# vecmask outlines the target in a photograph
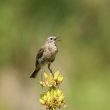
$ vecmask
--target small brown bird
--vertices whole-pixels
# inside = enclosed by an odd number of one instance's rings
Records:
[[[31,75],[30,78],[35,78],[43,65],[46,64],[48,64],[48,68],[51,73],[53,73],[51,68],[50,67],[51,63],[55,60],[56,55],[58,51],[56,44],[57,37],[53,36],[50,36],[46,41],[45,43],[39,50],[36,57],[36,66],[35,64],[36,67],[34,71]]]

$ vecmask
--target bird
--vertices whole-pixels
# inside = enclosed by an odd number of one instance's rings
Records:
[[[58,54],[58,49],[56,45],[56,40],[57,42],[58,37],[54,36],[49,36],[51,37],[48,37],[44,44],[39,50],[36,56],[35,70],[34,71],[31,75],[30,78],[35,78],[40,70],[43,66],[43,65],[47,64],[48,66],[48,68],[51,74],[52,73],[53,75],[53,72],[51,68],[50,67],[52,62],[54,62],[57,52]]]

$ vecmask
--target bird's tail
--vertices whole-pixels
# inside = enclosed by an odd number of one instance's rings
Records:
[[[37,64],[36,68],[32,74],[31,74],[30,78],[35,78],[36,77],[38,73],[41,68],[40,64]]]

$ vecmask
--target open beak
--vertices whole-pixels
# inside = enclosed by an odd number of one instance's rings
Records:
[[[58,36],[56,39],[56,41],[61,41],[61,36]]]

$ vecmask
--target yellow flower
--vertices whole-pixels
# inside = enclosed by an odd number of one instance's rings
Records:
[[[58,96],[61,96],[62,92],[61,90],[57,89],[57,91],[56,91]]]
[[[47,92],[46,92],[42,94],[41,94],[40,98],[40,102],[41,104],[46,106],[47,109],[52,110],[56,110],[56,108],[59,108],[64,107],[65,103],[64,102],[64,95],[62,91],[62,90],[59,89],[59,87],[62,81],[63,81],[63,77],[60,73],[59,71],[58,71],[54,73],[54,77],[51,73],[47,74],[49,73],[44,73],[44,81],[40,81],[41,86],[43,86],[43,87],[47,88]]]
[[[59,71],[55,72],[54,76],[54,80],[57,80],[59,75],[60,75]]]
[[[46,93],[44,93],[40,95],[40,100],[41,104],[45,105],[44,104],[46,103],[47,99]]]
[[[40,98],[40,103],[44,105],[45,103],[45,101],[41,99]]]
[[[58,82],[62,82],[63,80],[63,76],[61,75],[59,75],[58,80]]]
[[[40,80],[40,85],[44,87],[46,87],[46,86],[45,82],[41,81]]]
[[[59,97],[58,101],[61,102],[64,100],[64,95],[63,94]]]
[[[58,70],[57,73],[56,71],[54,75],[54,79],[55,81],[57,86],[63,81],[63,77]]]
[[[47,87],[45,86],[49,87],[53,87],[51,86],[55,87],[59,86],[59,84],[63,81],[63,77],[58,70],[57,72],[55,72],[54,76],[50,73],[51,74],[44,73],[44,81],[41,81],[40,83],[43,87]]]

